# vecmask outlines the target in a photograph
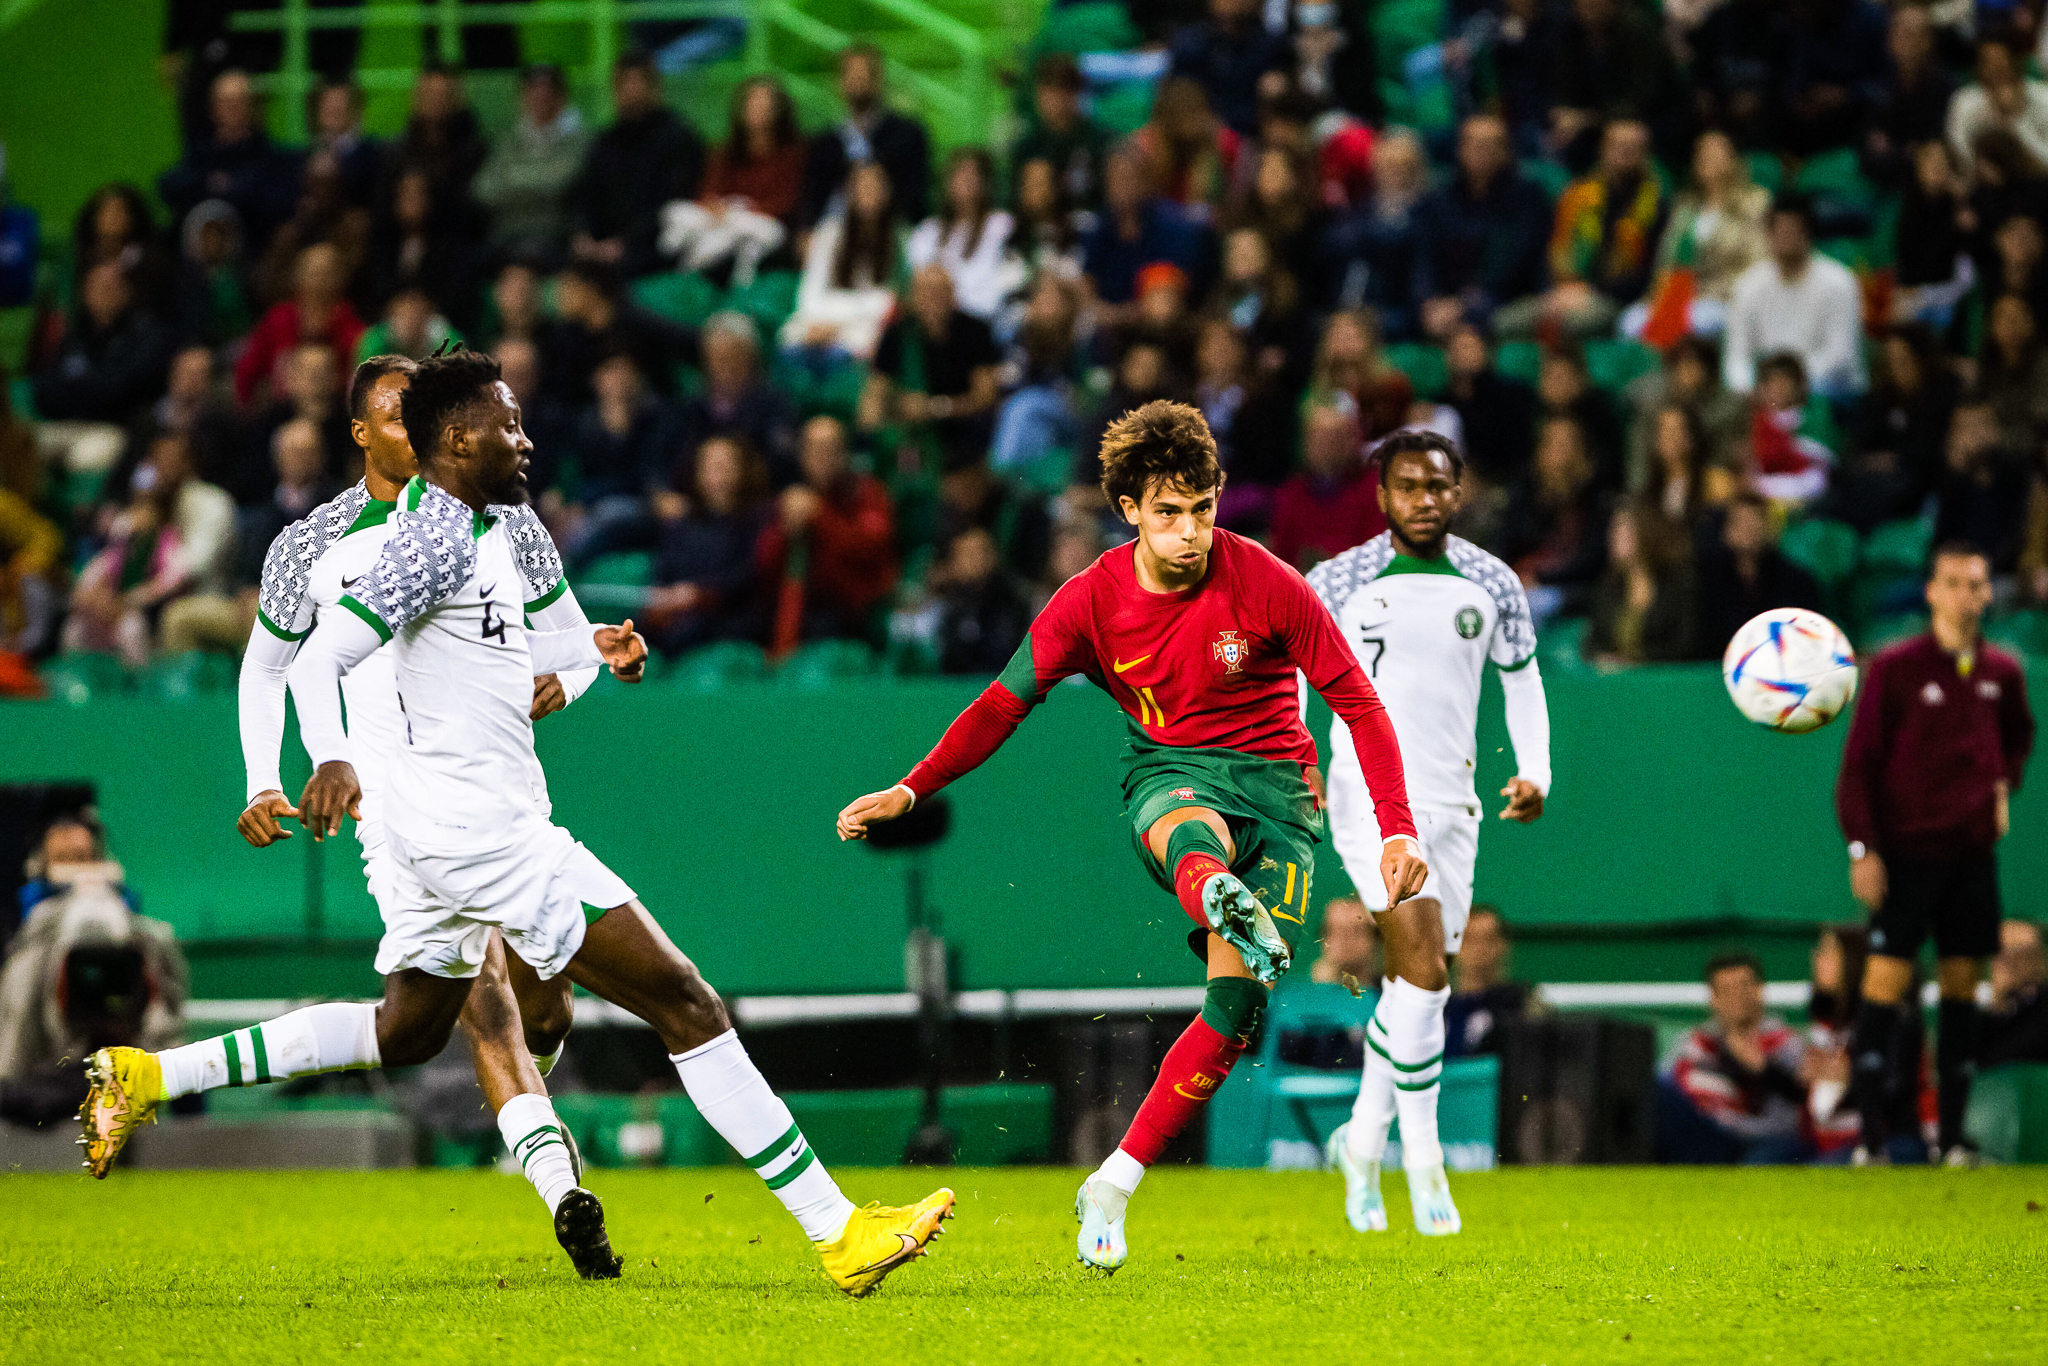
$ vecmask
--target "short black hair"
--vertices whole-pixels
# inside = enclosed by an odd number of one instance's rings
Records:
[[[417,368],[417,363],[406,356],[386,353],[370,357],[357,367],[348,392],[347,405],[350,418],[357,421],[367,421],[367,400],[375,385],[384,377],[394,373],[413,374]]]
[[[1765,979],[1763,962],[1755,953],[1744,950],[1734,950],[1717,954],[1708,960],[1703,973],[1703,980],[1709,984],[1722,972],[1738,968],[1748,969],[1760,982]]]
[[[1466,463],[1455,442],[1439,433],[1421,429],[1404,429],[1394,433],[1381,442],[1374,453],[1379,463],[1379,482],[1382,488],[1387,485],[1392,464],[1399,455],[1438,453],[1444,455],[1450,463],[1454,481],[1461,481]]]
[[[1929,555],[1927,565],[1927,580],[1932,581],[1939,562],[1946,558],[1977,558],[1985,560],[1988,568],[1991,562],[1991,556],[1983,547],[1972,541],[1961,538],[1951,538],[1943,541],[1934,546]]]
[[[613,61],[612,72],[614,77],[629,71],[637,71],[649,76],[658,82],[660,74],[654,55],[644,48],[635,46],[624,49]]]
[[[442,432],[470,409],[484,403],[487,388],[501,380],[500,364],[486,353],[460,348],[437,354],[417,364],[402,401],[402,419],[416,457],[423,466],[437,457]]]
[[[1799,219],[1809,240],[1815,237],[1816,218],[1813,200],[1803,192],[1787,191],[1775,195],[1770,206],[1770,216],[1791,215]]]
[[[1759,383],[1767,376],[1773,373],[1783,373],[1804,389],[1808,386],[1808,376],[1804,362],[1797,353],[1789,351],[1779,351],[1768,354],[1756,363],[1756,378]]]

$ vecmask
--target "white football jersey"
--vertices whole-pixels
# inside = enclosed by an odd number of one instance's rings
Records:
[[[344,530],[297,575],[299,604],[280,622],[264,607],[266,622],[303,636],[324,612],[348,609],[372,625],[387,642],[342,678],[352,759],[364,796],[364,816],[405,822],[409,828],[464,831],[520,814],[548,815],[551,807],[532,739],[533,674],[525,637],[526,614],[545,609],[566,591],[557,548],[530,506],[494,506],[482,518],[448,494],[415,478],[396,504],[369,499],[361,484],[328,506],[335,509],[354,499],[355,513]],[[278,579],[284,585],[299,557],[287,551]],[[266,566],[266,590],[279,552],[275,545]],[[287,593],[276,594],[278,610],[288,610]]]
[[[1508,565],[1462,538],[1448,536],[1444,556],[1426,561],[1395,553],[1388,532],[1317,565],[1306,578],[1331,613],[1387,708],[1399,741],[1411,804],[1474,807],[1477,715],[1484,668],[1489,660],[1504,671],[1521,670],[1535,657],[1536,638],[1523,587]],[[1332,763],[1357,763],[1347,728],[1339,723],[1331,732]]]

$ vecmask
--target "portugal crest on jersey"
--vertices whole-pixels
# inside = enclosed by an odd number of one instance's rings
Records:
[[[1483,626],[1483,615],[1476,607],[1468,605],[1459,609],[1454,618],[1454,625],[1460,637],[1469,640],[1478,636]]]
[[[1233,674],[1240,672],[1249,655],[1249,642],[1242,640],[1236,630],[1221,631],[1212,646],[1213,658],[1226,663],[1226,673]]]

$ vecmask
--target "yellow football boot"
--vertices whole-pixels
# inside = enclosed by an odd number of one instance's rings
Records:
[[[122,1147],[142,1123],[154,1123],[156,1107],[165,1096],[161,1065],[155,1054],[129,1046],[100,1049],[85,1064],[91,1089],[78,1114],[85,1131],[79,1142],[86,1149],[85,1165],[95,1178],[105,1179]]]
[[[926,1243],[943,1232],[942,1222],[953,1217],[955,1197],[951,1190],[942,1188],[912,1207],[887,1207],[872,1203],[853,1212],[837,1240],[815,1243],[830,1279],[849,1296],[862,1297],[872,1292],[890,1272],[926,1254]]]

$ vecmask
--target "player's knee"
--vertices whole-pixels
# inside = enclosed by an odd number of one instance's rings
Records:
[[[723,1034],[732,1027],[724,1002],[693,964],[685,962],[679,965],[657,1026],[672,1052],[687,1051]]]
[[[567,978],[558,978],[559,990],[550,982],[543,991],[534,994],[535,999],[520,1001],[520,1009],[528,1051],[537,1057],[547,1057],[556,1051],[569,1033],[573,1020],[573,1004]]]
[[[452,1036],[455,1020],[452,1016],[445,1020],[414,1020],[394,1029],[387,1035],[380,1017],[379,1048],[381,1065],[388,1068],[424,1065],[440,1055]]]
[[[1241,977],[1219,977],[1208,980],[1201,1015],[1203,1022],[1227,1039],[1249,1043],[1262,1018],[1269,994],[1268,989],[1254,979]]]

